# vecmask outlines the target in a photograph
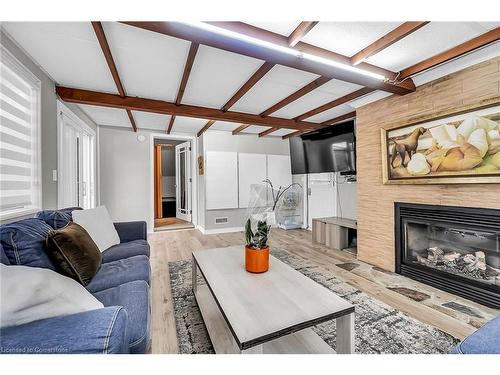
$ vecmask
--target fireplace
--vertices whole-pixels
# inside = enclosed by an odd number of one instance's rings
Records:
[[[500,210],[401,203],[395,203],[396,272],[419,281],[477,302],[490,307],[500,308]]]

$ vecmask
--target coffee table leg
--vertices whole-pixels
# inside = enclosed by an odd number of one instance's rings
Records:
[[[255,346],[245,350],[241,350],[240,353],[241,354],[263,354],[263,345],[259,345]]]
[[[336,342],[336,352],[340,354],[349,354],[354,353],[355,334],[354,319],[354,312],[336,319],[336,333],[337,337]]]
[[[195,260],[193,256],[192,258],[192,287],[193,293],[196,293],[197,289],[197,265]]]

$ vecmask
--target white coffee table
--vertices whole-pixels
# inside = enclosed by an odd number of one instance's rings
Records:
[[[231,247],[197,251],[193,252],[192,273],[193,291],[216,353],[334,353],[333,349],[314,332],[311,327],[329,320],[336,319],[337,342],[336,347],[338,353],[354,353],[354,306],[322,286],[274,257],[270,256],[270,268],[268,272],[260,274],[253,274],[245,271],[244,262],[244,248],[240,246]],[[198,283],[198,269],[204,282]]]

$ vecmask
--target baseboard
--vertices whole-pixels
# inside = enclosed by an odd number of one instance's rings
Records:
[[[203,234],[208,235],[213,234],[228,233],[239,232],[244,230],[244,227],[238,227],[222,228],[206,229],[200,226],[195,227]]]

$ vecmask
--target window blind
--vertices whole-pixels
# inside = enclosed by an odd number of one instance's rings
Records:
[[[0,213],[25,209],[38,205],[37,198],[38,190],[37,167],[38,157],[37,153],[38,147],[37,131],[38,115],[38,100],[39,88],[29,76],[23,76],[22,71],[2,49],[0,64]]]

